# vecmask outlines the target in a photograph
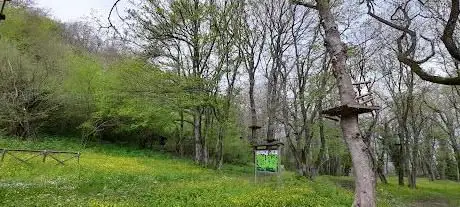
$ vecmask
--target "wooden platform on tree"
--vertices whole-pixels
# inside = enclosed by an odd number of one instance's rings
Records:
[[[333,121],[337,121],[336,122],[340,121],[340,118],[336,116],[323,115],[323,118],[329,119]]]
[[[335,107],[321,111],[321,114],[323,114],[327,115],[331,117],[340,117],[354,114],[358,114],[369,113],[373,111],[380,110],[380,106],[368,106],[356,104],[347,104]]]
[[[251,125],[247,128],[254,129],[258,129],[262,128],[262,126],[256,125]]]
[[[272,140],[274,141],[263,141],[256,143],[252,144],[252,147],[255,149],[278,149],[278,147],[285,145],[281,142],[277,140]]]

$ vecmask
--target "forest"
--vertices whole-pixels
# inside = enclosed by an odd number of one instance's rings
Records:
[[[75,22],[60,22],[50,17],[46,10],[36,7],[32,1],[8,1],[3,12],[6,18],[0,22],[0,148],[39,148],[49,142],[64,143],[50,146],[74,151],[90,149],[89,155],[106,146],[169,157],[164,159],[179,159],[213,179],[218,177],[210,172],[226,172],[237,167],[251,181],[256,158],[252,146],[267,142],[282,142],[280,166],[281,171],[294,174],[295,181],[282,177],[300,189],[302,185],[319,185],[343,178],[353,189],[346,193],[339,190],[336,195],[346,197],[343,203],[283,203],[251,204],[232,200],[232,204],[214,203],[162,203],[157,200],[154,206],[298,206],[383,206],[384,190],[398,195],[394,188],[410,193],[435,185],[448,189],[460,188],[460,73],[459,0],[247,0],[243,1],[221,0],[113,0],[111,10],[103,18],[85,19]],[[8,180],[15,180],[13,171],[0,175],[0,191],[9,187]],[[430,204],[425,206],[460,206],[459,194],[457,200]],[[90,206],[145,206],[138,203],[116,204],[91,203]],[[162,161],[160,165],[173,170],[175,165]],[[21,206],[25,203],[0,203],[9,206]],[[0,172],[10,165],[0,163]],[[221,183],[231,189],[239,187]],[[164,191],[161,198],[171,196]],[[130,159],[130,154],[119,159]],[[63,169],[61,174],[73,171]]]

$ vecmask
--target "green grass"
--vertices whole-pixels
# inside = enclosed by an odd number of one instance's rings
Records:
[[[251,166],[241,166],[227,165],[223,171],[217,171],[196,166],[189,160],[176,158],[169,155],[113,146],[98,146],[82,149],[76,142],[50,139],[40,142],[18,141],[0,138],[0,148],[52,149],[82,151],[80,166],[73,160],[65,166],[57,166],[53,159],[43,163],[38,158],[29,166],[14,160],[8,155],[0,166],[0,206],[325,206],[351,206],[353,195],[351,191],[341,187],[336,183],[352,181],[350,177],[319,177],[314,181],[296,177],[293,173],[284,172],[281,182],[275,180],[254,184]],[[379,197],[379,206],[406,206],[425,198],[445,199],[453,206],[459,206],[460,192],[460,184],[444,181],[429,182],[421,179],[417,190],[413,191],[393,184],[378,187]]]
[[[452,181],[443,180],[431,181],[425,178],[417,178],[417,189],[414,190],[407,187],[398,185],[397,177],[388,177],[389,184],[385,185],[379,183],[377,187],[378,198],[381,204],[392,206],[420,206],[424,207],[439,206],[445,206],[460,207],[460,183]],[[354,187],[353,178],[349,177],[328,177],[330,181],[332,181],[343,187],[349,189]]]

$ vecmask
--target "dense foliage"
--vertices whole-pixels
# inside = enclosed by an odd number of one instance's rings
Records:
[[[158,66],[151,64],[144,58],[128,54],[123,54],[113,47],[113,42],[101,43],[94,32],[80,34],[81,30],[88,31],[91,27],[83,23],[63,24],[51,20],[34,8],[13,7],[6,10],[9,20],[2,23],[0,30],[2,35],[1,48],[2,101],[0,126],[5,134],[26,138],[38,138],[40,134],[66,135],[81,138],[82,142],[95,141],[134,145],[144,148],[157,148],[164,147],[168,150],[185,155],[193,155],[192,147],[193,143],[190,110],[198,105],[208,105],[218,110],[223,104],[222,97],[212,97],[196,89],[207,83],[203,79],[191,77],[182,77],[170,71],[160,70]],[[225,142],[225,161],[246,163],[249,158],[247,143],[241,138],[236,108],[231,107],[228,120],[222,123],[226,127]],[[209,145],[213,146],[218,132],[209,126]],[[95,46],[91,43],[101,44],[100,48],[87,48]]]

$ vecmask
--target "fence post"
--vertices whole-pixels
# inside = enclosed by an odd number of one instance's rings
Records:
[[[7,151],[8,150],[4,149],[2,151],[1,161],[5,160],[4,159],[5,153],[6,155]]]
[[[47,150],[44,150],[42,154],[44,155],[43,158],[43,163],[45,163],[47,154]]]

